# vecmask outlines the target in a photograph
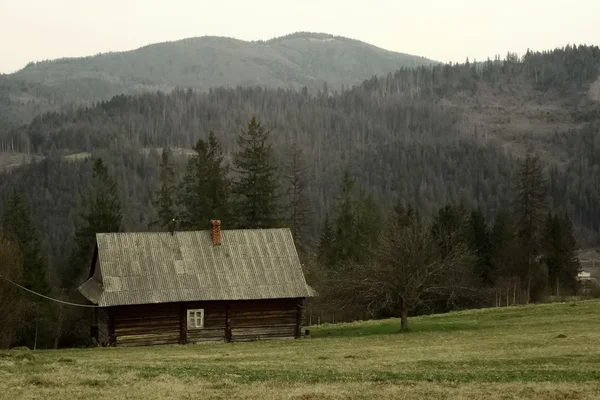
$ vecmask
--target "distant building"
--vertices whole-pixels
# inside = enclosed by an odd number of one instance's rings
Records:
[[[221,230],[219,221],[213,221],[211,231],[126,233],[104,233],[96,235],[96,247],[89,277],[78,289],[91,303],[100,306],[93,311],[92,338],[102,345],[128,346],[162,344],[180,344],[213,341],[242,341],[300,337],[303,317],[303,299],[317,295],[306,283],[290,229]]]
[[[583,270],[578,273],[577,280],[581,281],[585,281],[593,279],[590,272]]]

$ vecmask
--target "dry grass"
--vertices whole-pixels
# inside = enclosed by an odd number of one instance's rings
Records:
[[[253,399],[342,399],[346,398],[417,399],[591,399],[600,397],[600,301],[572,303],[461,312],[411,319],[412,332],[397,334],[398,320],[391,320],[312,327],[313,338],[294,341],[206,345],[170,346],[147,348],[109,348],[50,351],[11,351],[0,353],[0,398],[15,399],[184,399],[188,398]]]

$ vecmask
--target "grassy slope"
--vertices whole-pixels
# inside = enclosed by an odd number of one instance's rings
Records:
[[[109,398],[150,399],[183,398],[287,398],[304,399],[380,398],[489,399],[590,399],[600,397],[600,301],[462,312],[411,319],[412,333],[397,334],[398,320],[392,320],[314,327],[312,339],[292,341],[122,349],[109,348],[34,352],[14,351],[0,353],[0,392],[4,398],[91,399]]]
[[[395,71],[403,66],[426,64],[431,62],[423,58],[389,51],[358,41],[321,34],[301,33],[262,42],[249,42],[223,37],[202,37],[149,45],[136,50],[75,59],[64,59],[30,65],[14,74],[15,78],[52,85],[74,96],[79,95],[91,97],[124,92],[129,93],[158,89],[169,89],[176,86],[203,89],[224,85],[264,85],[274,87],[320,87],[326,79],[332,87],[355,84],[374,75],[380,75]]]

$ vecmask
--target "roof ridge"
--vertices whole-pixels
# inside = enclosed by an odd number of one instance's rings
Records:
[[[135,231],[133,232],[106,232],[96,233],[96,236],[103,235],[116,235],[139,234],[149,235],[158,234],[166,234],[171,235],[171,233],[167,231]],[[285,230],[290,231],[290,228],[286,227],[281,228],[264,228],[242,229],[238,228],[234,229],[222,229],[221,232],[237,232],[244,231],[242,232],[270,231],[278,231]],[[173,234],[193,233],[201,233],[205,232],[209,233],[211,232],[210,228],[205,230],[176,231]]]

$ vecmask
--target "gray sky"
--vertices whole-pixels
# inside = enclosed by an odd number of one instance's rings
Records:
[[[298,31],[325,32],[357,39],[391,50],[420,55],[440,61],[464,61],[466,57],[481,60],[511,50],[523,54],[528,47],[535,50],[549,49],[569,43],[583,43],[600,45],[600,0],[409,0],[373,0],[367,1],[335,0],[304,0],[300,1],[270,0],[52,0],[0,0],[0,72],[9,73],[21,68],[29,61],[89,55],[110,51],[129,50],[152,43],[205,35],[228,36],[246,40],[267,39]]]

